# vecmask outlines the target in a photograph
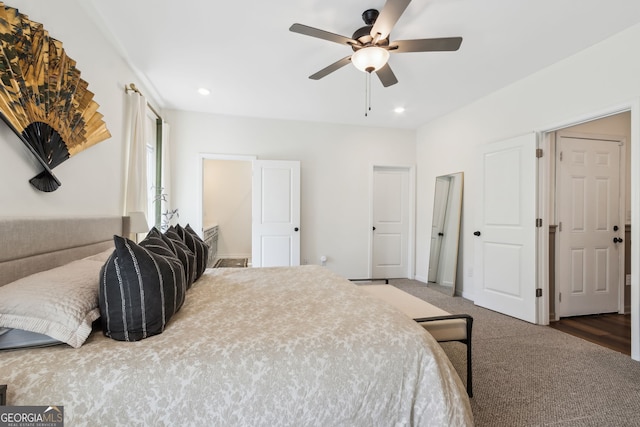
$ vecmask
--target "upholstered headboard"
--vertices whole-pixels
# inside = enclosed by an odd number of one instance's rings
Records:
[[[109,216],[105,217],[34,218],[0,218],[0,286],[4,285],[25,276],[59,266],[81,258],[101,252],[113,246],[113,235],[121,235],[128,236],[129,230],[129,217]]]

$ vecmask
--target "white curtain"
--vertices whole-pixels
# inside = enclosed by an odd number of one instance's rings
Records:
[[[125,171],[124,194],[124,210],[123,215],[127,215],[131,212],[144,212],[149,219],[148,204],[147,163],[146,143],[147,139],[147,133],[145,124],[147,103],[145,97],[136,92],[130,90],[127,94],[126,137]]]
[[[161,204],[161,225],[163,229],[169,225],[175,223],[177,218],[178,213],[172,202],[171,179],[171,160],[170,140],[169,135],[170,131],[170,127],[168,123],[164,122],[162,124],[162,151],[161,156],[162,160],[161,171],[161,181],[163,197]]]

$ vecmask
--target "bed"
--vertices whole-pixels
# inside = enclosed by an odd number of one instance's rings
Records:
[[[7,384],[8,405],[63,405],[67,425],[222,425],[415,426],[467,426],[473,424],[469,401],[464,387],[439,345],[425,330],[395,308],[364,293],[358,286],[320,266],[209,269],[187,290],[182,306],[171,318],[161,333],[131,343],[108,338],[96,327],[77,349],[65,344],[0,352],[0,384]],[[87,219],[87,228],[80,225],[86,219],[57,220],[75,227],[48,227],[45,219],[0,220],[0,236],[19,247],[26,233],[36,238],[30,248],[13,251],[4,245],[0,251],[0,278],[11,272],[11,281],[35,271],[54,268],[77,259],[111,251],[114,218]],[[68,235],[82,235],[80,241]],[[93,235],[85,240],[88,228]]]

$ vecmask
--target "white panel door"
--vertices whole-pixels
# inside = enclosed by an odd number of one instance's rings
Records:
[[[408,264],[409,224],[410,220],[409,209],[409,172],[408,168],[375,167],[373,173],[373,191],[372,196],[373,224],[372,255],[372,278],[403,278],[408,277]]]
[[[557,189],[557,200],[558,212],[556,280],[558,292],[556,300],[556,312],[559,317],[614,312],[619,310],[620,243],[613,242],[625,234],[620,212],[620,147],[617,141],[577,138],[559,135],[557,153],[558,176]]]
[[[252,205],[252,266],[257,267],[286,266],[300,265],[300,163],[296,161],[275,161],[255,160],[253,164]]]
[[[474,232],[476,241],[475,272],[475,304],[533,323],[537,322],[536,291],[536,230],[535,226],[536,214],[536,174],[537,170],[536,147],[536,135],[532,133],[487,145],[481,149],[479,171],[480,184],[476,212],[478,219],[478,226]]]

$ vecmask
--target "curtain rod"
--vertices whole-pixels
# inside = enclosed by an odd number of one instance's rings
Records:
[[[141,92],[135,85],[134,83],[130,83],[129,85],[125,85],[125,93],[127,93],[131,91],[135,92],[142,96],[144,96]],[[157,112],[149,102],[147,102],[147,105],[152,112],[156,115],[158,119],[163,120],[162,116]]]

